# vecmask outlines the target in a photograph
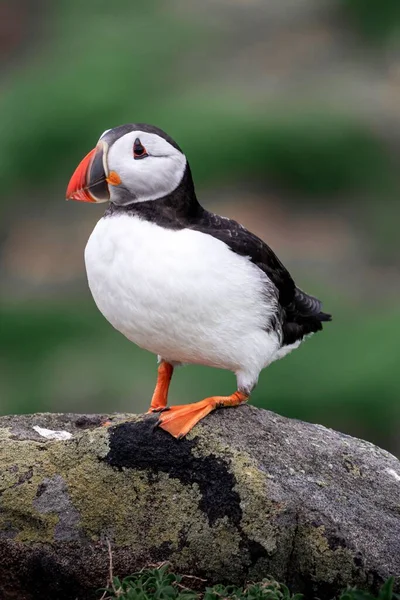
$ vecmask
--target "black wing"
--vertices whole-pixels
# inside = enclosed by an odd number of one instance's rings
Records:
[[[213,236],[228,245],[232,251],[243,256],[246,256],[265,273],[277,288],[279,303],[282,309],[283,345],[294,343],[308,334],[322,329],[322,321],[327,321],[331,319],[330,315],[321,312],[321,302],[297,288],[290,274],[269,246],[255,235],[233,220],[204,211],[200,219],[189,226],[194,229]]]

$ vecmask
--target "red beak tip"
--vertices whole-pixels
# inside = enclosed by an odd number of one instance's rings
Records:
[[[84,189],[87,173],[93,157],[97,149],[93,149],[88,153],[80,163],[73,174],[67,188],[66,195],[66,200],[74,200],[86,202],[95,202],[94,198],[92,198],[88,191]]]

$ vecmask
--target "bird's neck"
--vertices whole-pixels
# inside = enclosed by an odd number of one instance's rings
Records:
[[[126,214],[134,216],[138,216],[147,221],[153,222],[161,226],[173,229],[181,229],[196,223],[201,217],[205,211],[199,203],[197,199],[191,174],[190,168],[188,164],[180,184],[172,193],[158,199],[145,201],[144,202],[136,201],[124,206],[119,206],[111,203],[104,216],[110,216],[120,214]]]

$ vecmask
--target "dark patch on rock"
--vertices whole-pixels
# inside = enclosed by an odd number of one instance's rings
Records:
[[[178,550],[179,552],[183,550],[188,544],[188,534],[187,527],[185,526],[179,531],[178,536]]]
[[[9,539],[14,539],[17,535],[19,532],[18,530],[11,522],[7,521],[0,532],[0,538]]]
[[[160,562],[168,561],[173,551],[172,543],[168,541],[164,541],[160,546],[156,547],[152,547],[149,552],[151,556],[153,561],[162,563]]]
[[[54,557],[45,551],[35,550],[31,555],[25,564],[23,570],[20,574],[24,587],[29,591],[31,599],[50,600],[72,600],[76,598],[82,598],[81,593],[82,587],[76,576],[71,574],[70,570],[66,570]]]
[[[36,498],[37,498],[41,497],[44,492],[46,491],[47,487],[47,482],[44,482],[39,484],[36,493]]]
[[[17,486],[22,484],[27,481],[28,481],[32,478],[33,474],[33,469],[31,466],[26,472],[20,475],[18,481],[15,485]]]
[[[106,417],[102,415],[91,414],[87,415],[88,414],[84,414],[77,417],[74,422],[75,426],[79,429],[92,429],[98,427],[103,424],[106,419]]]
[[[296,578],[296,583],[289,587],[305,595],[305,599],[312,599],[316,597],[316,590],[318,590],[318,600],[332,600],[332,593],[337,594],[341,592],[344,588],[337,582],[324,582],[321,584],[316,585],[315,578],[311,575],[307,575],[303,577]]]
[[[374,569],[368,573],[369,579],[369,583],[374,591],[376,591],[382,586],[385,581],[385,578],[384,578]],[[399,576],[398,572],[397,574],[396,572],[396,578],[398,581]]]
[[[228,517],[234,525],[239,525],[242,514],[239,494],[233,489],[237,482],[235,476],[229,471],[227,462],[212,454],[205,457],[197,457],[191,452],[197,445],[196,438],[192,440],[184,439],[179,441],[159,429],[154,429],[154,419],[147,419],[143,421],[124,423],[110,428],[110,450],[104,460],[111,466],[119,468],[142,469],[156,474],[161,471],[167,473],[172,477],[180,480],[184,485],[196,483],[199,487],[202,498],[199,504],[200,509],[207,514],[210,524],[214,524],[218,518]]]
[[[329,548],[332,550],[336,550],[339,548],[345,548],[346,546],[346,541],[344,537],[338,532],[331,532],[326,534],[327,542],[328,540]]]
[[[249,538],[249,537],[242,532],[242,539],[240,543],[240,547],[241,551],[245,550],[249,553],[250,564],[253,565],[261,558],[267,558],[268,554],[267,550],[258,542]]]
[[[364,563],[361,553],[358,552],[354,557],[354,564],[358,567],[362,567]]]

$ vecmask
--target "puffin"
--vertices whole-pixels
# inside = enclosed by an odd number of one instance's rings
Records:
[[[262,370],[298,347],[305,338],[322,329],[323,323],[331,320],[331,315],[323,312],[320,300],[302,291],[273,251],[265,242],[237,222],[204,209],[198,201],[188,160],[178,144],[158,127],[141,123],[121,125],[103,132],[95,148],[84,157],[70,179],[66,194],[67,199],[95,203],[109,203],[104,215],[98,222],[86,245],[84,256],[89,287],[97,307],[112,326],[137,345],[158,356],[158,377],[148,413],[158,413],[156,425],[180,440],[200,421],[217,408],[240,406],[248,400]],[[230,395],[209,397],[194,403],[168,407],[168,392],[174,368],[187,364],[204,365],[231,371],[236,375],[237,389]]]

